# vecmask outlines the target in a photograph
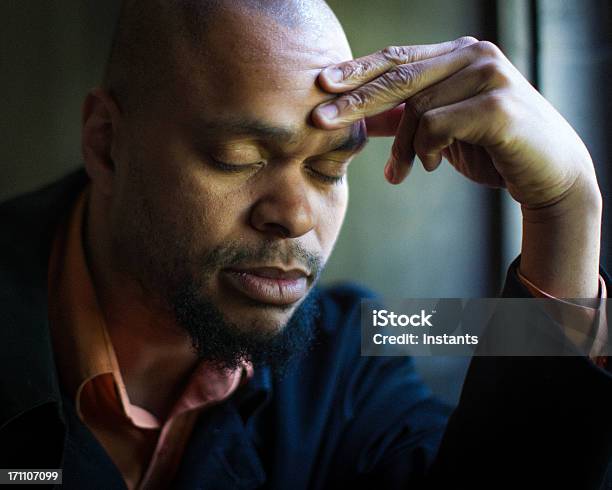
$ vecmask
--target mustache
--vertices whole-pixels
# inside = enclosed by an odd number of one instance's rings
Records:
[[[264,241],[259,244],[247,244],[237,241],[233,241],[216,247],[207,253],[202,262],[205,269],[211,271],[219,268],[249,266],[254,264],[277,263],[294,266],[298,265],[310,272],[313,283],[317,280],[323,269],[324,261],[321,255],[310,251],[297,242]]]

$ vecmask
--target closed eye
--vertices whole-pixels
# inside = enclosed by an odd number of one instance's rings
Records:
[[[337,184],[342,183],[345,177],[345,174],[339,175],[331,175],[325,174],[314,169],[309,166],[309,170],[313,175],[316,178],[327,184]]]
[[[334,184],[341,183],[346,175],[350,161],[350,159],[337,160],[333,159],[314,159],[307,164],[309,170],[315,177],[324,182]]]
[[[248,163],[237,163],[221,161],[212,157],[209,157],[210,162],[217,168],[222,171],[235,173],[250,169],[257,168],[262,166],[266,163],[262,161]]]
[[[326,184],[339,184],[344,180],[350,160],[337,161],[337,160],[328,159],[326,160],[316,160],[308,163],[307,168],[310,174],[318,180]],[[267,162],[260,161],[249,163],[241,163],[222,161],[209,155],[208,159],[213,166],[222,172],[233,173],[237,173],[260,168]]]

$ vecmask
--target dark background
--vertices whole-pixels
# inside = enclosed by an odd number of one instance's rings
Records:
[[[447,163],[429,175],[417,164],[406,183],[396,187],[385,184],[382,172],[392,140],[374,140],[352,165],[349,177],[351,193],[348,217],[323,281],[355,280],[384,295],[399,297],[492,297],[500,287],[507,266],[520,250],[520,215],[517,207],[504,192],[480,188],[458,175]],[[610,269],[610,241],[611,145],[609,136],[611,128],[612,3],[607,0],[386,0],[334,0],[329,2],[344,26],[356,57],[390,45],[433,43],[468,35],[497,42],[511,59],[573,125],[592,153],[604,199],[604,237],[601,261]],[[98,84],[108,51],[119,4],[118,0],[5,0],[0,3],[0,61],[1,71],[0,126],[2,137],[0,148],[0,200],[51,181],[80,164],[80,105],[88,89]],[[433,388],[449,400],[457,399],[467,360],[458,358],[417,359],[421,371]]]

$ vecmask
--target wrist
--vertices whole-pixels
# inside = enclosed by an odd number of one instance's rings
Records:
[[[523,223],[563,223],[582,222],[599,223],[600,227],[603,205],[602,196],[594,172],[590,172],[579,175],[565,192],[544,206],[532,206],[521,204]]]
[[[577,180],[570,190],[552,204],[543,207],[533,208],[522,206],[523,218],[523,239],[522,243],[521,272],[532,282],[540,288],[559,298],[573,299],[594,297],[598,294],[599,262],[599,253],[601,230],[602,200],[595,178]]]

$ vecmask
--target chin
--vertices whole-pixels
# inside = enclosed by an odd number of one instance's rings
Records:
[[[285,328],[298,305],[280,307],[273,305],[260,304],[229,304],[219,305],[219,309],[222,313],[226,321],[236,326],[243,332],[251,332],[258,331],[262,333],[273,334],[280,332]]]
[[[307,295],[302,299],[291,304],[279,306],[257,301],[237,295],[224,294],[220,291],[207,295],[191,284],[186,284],[177,289],[172,299],[172,304],[178,325],[182,327],[190,338],[195,351],[201,359],[205,359],[227,368],[236,368],[245,358],[256,364],[268,364],[280,373],[289,360],[297,358],[307,351],[315,334],[319,308],[317,295]]]

